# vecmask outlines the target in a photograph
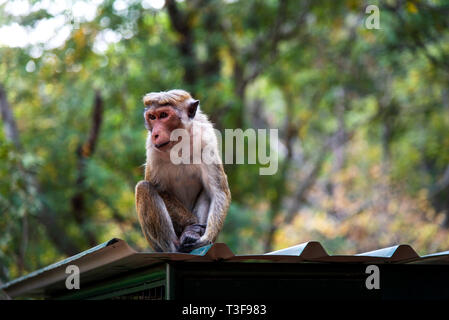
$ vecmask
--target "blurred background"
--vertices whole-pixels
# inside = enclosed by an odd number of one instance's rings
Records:
[[[137,220],[134,204],[134,186],[143,176],[145,129],[143,123],[141,99],[146,92],[182,88],[191,92],[218,128],[279,128],[279,171],[273,176],[259,176],[259,165],[225,165],[233,199],[219,242],[224,242],[237,254],[263,253],[312,240],[320,241],[330,254],[351,254],[403,243],[411,244],[421,255],[449,249],[449,1],[425,0],[354,1],[224,0],[138,0],[52,1],[0,1],[0,281],[7,281],[116,237],[124,239],[137,250],[149,250]],[[367,29],[365,8],[370,4],[379,5],[380,29]]]

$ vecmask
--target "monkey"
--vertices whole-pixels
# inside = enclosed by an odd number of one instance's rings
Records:
[[[218,144],[212,124],[200,108],[200,101],[193,98],[187,91],[177,89],[173,90],[147,93],[143,98],[144,108],[144,122],[147,130],[146,149],[146,158],[144,180],[137,183],[135,190],[135,199],[137,215],[143,233],[151,248],[157,252],[190,252],[194,249],[214,243],[221,230],[231,202],[231,195],[226,175],[219,157]],[[199,143],[202,152],[206,146],[212,146],[212,156],[215,161],[209,164],[203,161],[199,163],[194,162],[175,164],[171,160],[170,153],[179,154],[175,149],[179,143],[186,143],[191,152],[195,141]],[[183,141],[185,137],[171,140],[172,132],[177,129],[182,129],[190,139]]]

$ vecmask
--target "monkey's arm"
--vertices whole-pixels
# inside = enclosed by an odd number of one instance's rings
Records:
[[[226,175],[221,164],[209,165],[206,180],[204,185],[207,193],[209,194],[210,203],[207,215],[206,229],[204,235],[199,240],[200,244],[206,245],[214,242],[216,239],[223,226],[231,200],[231,196]]]
[[[198,197],[193,210],[193,214],[197,217],[197,222],[194,224],[190,223],[185,225],[187,226],[184,231],[180,237],[180,245],[178,251],[181,252],[189,252],[196,248],[200,247],[208,243],[200,243],[199,240],[205,232],[209,209],[210,207],[210,200],[208,194],[204,188]]]
[[[203,188],[203,189],[198,197],[194,207],[193,212],[198,218],[198,223],[206,225],[210,206],[210,199],[207,191]]]
[[[203,178],[203,183],[204,189],[200,195],[194,210],[201,225],[206,224],[206,229],[203,235],[195,242],[181,243],[181,252],[189,252],[194,249],[213,243],[216,239],[223,226],[231,198],[226,176],[223,169],[222,165],[214,165],[213,167],[209,167]]]

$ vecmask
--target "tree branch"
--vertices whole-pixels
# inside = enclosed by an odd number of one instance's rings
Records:
[[[300,33],[301,27],[304,23],[306,15],[309,11],[311,1],[302,1],[300,12],[297,17],[293,22],[289,22],[286,18],[287,12],[288,12],[286,0],[282,0],[279,5],[276,20],[273,28],[268,36],[264,33],[260,34],[251,45],[246,48],[244,48],[242,54],[248,56],[248,64],[254,68],[244,77],[244,83],[247,84],[256,78],[263,70],[266,65],[268,65],[275,60],[279,52],[279,44],[281,41],[290,39]],[[270,53],[268,60],[264,63],[260,57],[260,53],[267,49],[267,47]]]
[[[103,117],[103,100],[99,92],[96,92],[92,116],[92,123],[90,132],[87,139],[84,144],[79,145],[76,152],[77,156],[78,167],[76,183],[76,192],[71,200],[72,208],[72,214],[75,220],[84,232],[90,246],[94,246],[98,243],[95,234],[85,228],[86,218],[86,213],[87,209],[85,203],[85,193],[86,167],[88,159],[93,155],[97,144]]]
[[[166,0],[165,5],[167,9],[171,24],[174,30],[177,32],[180,37],[178,48],[181,55],[184,68],[184,80],[187,86],[194,84],[196,80],[197,68],[198,62],[197,64],[193,46],[194,42],[192,28],[191,30],[190,22],[192,19],[191,12],[183,13],[179,10],[177,2],[174,0]],[[189,89],[193,90],[193,87]]]
[[[5,134],[6,140],[11,142],[18,149],[22,148],[21,147],[17,126],[11,109],[6,96],[6,93],[2,85],[0,83],[0,111],[3,121],[3,127]]]
[[[284,221],[285,224],[288,224],[292,222],[298,211],[305,199],[307,193],[317,180],[320,171],[323,163],[327,154],[330,150],[330,146],[335,145],[335,140],[339,141],[343,145],[349,141],[353,136],[355,132],[351,132],[351,133],[345,136],[343,140],[339,136],[335,134],[330,137],[325,144],[323,144],[314,163],[310,165],[311,169],[307,172],[306,176],[303,181],[298,187],[295,192],[293,196],[293,202],[288,209]]]

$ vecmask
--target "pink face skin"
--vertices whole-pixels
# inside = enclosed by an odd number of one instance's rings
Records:
[[[173,107],[166,106],[156,108],[152,107],[145,111],[145,120],[147,124],[147,128],[151,131],[151,141],[154,148],[159,151],[164,152],[169,151],[173,145],[174,141],[170,141],[170,135],[173,130],[178,128],[182,128],[182,122],[176,111]]]

